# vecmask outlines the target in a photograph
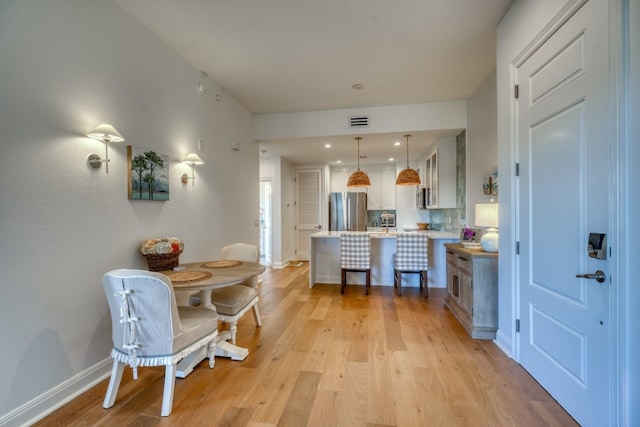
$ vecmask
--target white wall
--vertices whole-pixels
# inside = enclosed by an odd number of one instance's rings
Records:
[[[475,204],[479,202],[489,202],[492,198],[498,203],[498,196],[488,196],[483,194],[482,188],[483,180],[497,170],[498,151],[497,146],[497,121],[496,74],[495,70],[490,73],[467,101],[467,117],[468,123],[466,139],[466,219],[468,226],[475,226]]]
[[[462,129],[466,127],[466,101],[436,103],[345,109],[292,113],[264,114],[254,116],[254,135],[256,139],[261,140],[287,138],[358,134],[359,135],[378,133],[449,129]],[[369,115],[371,125],[367,128],[349,129],[348,124],[348,118],[353,115]]]
[[[182,262],[215,258],[221,246],[238,240],[258,244],[258,146],[252,142],[251,115],[228,96],[215,102],[216,85],[207,79],[205,95],[196,94],[196,84],[204,77],[110,1],[50,0],[5,0],[0,3],[0,234],[0,259],[2,288],[0,342],[0,424],[21,424],[109,372],[111,340],[111,324],[101,282],[103,273],[119,267],[146,268],[138,246],[149,237],[178,236],[186,242]],[[131,201],[127,199],[126,147],[128,143],[170,155],[170,202]],[[110,169],[91,170],[86,163],[88,153],[104,154],[104,144],[83,136],[102,121],[113,124],[127,140],[110,148]],[[205,141],[204,151],[198,153],[206,163],[196,168],[195,186],[180,184],[180,175],[190,169],[180,161],[187,152],[196,151],[198,138]],[[241,143],[241,151],[230,150],[231,140]]]

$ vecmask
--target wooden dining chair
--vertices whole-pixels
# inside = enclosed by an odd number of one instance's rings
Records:
[[[218,316],[215,311],[196,307],[177,307],[172,285],[168,277],[160,273],[138,270],[117,269],[103,275],[103,286],[107,299],[111,316],[113,347],[111,353],[113,363],[110,380],[103,404],[104,409],[114,405],[125,366],[130,366],[133,370],[133,378],[138,379],[138,367],[149,366],[165,366],[164,388],[161,412],[161,416],[168,416],[172,410],[174,387],[178,362],[206,347],[210,368],[214,368],[214,358],[218,333]]]

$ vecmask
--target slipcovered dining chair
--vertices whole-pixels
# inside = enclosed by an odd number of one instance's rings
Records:
[[[415,232],[398,232],[396,238],[396,252],[393,257],[394,277],[394,287],[396,287],[398,296],[402,295],[402,274],[420,274],[420,293],[422,294],[424,286],[425,297],[428,297],[428,234]]]
[[[346,272],[363,272],[366,274],[365,279],[365,294],[368,295],[370,287],[370,261],[371,247],[370,234],[365,232],[345,232],[340,235],[340,249],[341,271],[341,294],[344,294],[346,282]]]
[[[211,301],[218,313],[220,321],[229,325],[230,340],[232,344],[236,345],[237,323],[242,316],[252,308],[255,322],[257,327],[262,326],[258,305],[259,298],[257,288],[259,278],[255,277],[236,285],[229,286],[212,291],[211,296]],[[236,243],[222,248],[219,254],[220,260],[232,260],[254,262],[258,262],[259,256],[258,248],[254,245],[243,243]],[[201,304],[199,296],[195,295],[190,298],[190,304],[195,305]]]
[[[125,366],[130,366],[133,370],[133,378],[137,379],[138,367],[149,366],[165,366],[164,388],[161,412],[161,416],[168,416],[172,410],[174,387],[178,361],[206,346],[210,369],[214,367],[214,356],[218,331],[218,316],[215,311],[202,308],[177,306],[171,282],[168,277],[160,273],[138,270],[117,269],[103,275],[103,286],[108,302],[112,323],[113,348],[111,352],[113,363],[110,380],[103,404],[104,409],[114,405]]]

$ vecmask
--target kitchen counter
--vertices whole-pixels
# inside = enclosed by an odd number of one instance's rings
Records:
[[[313,287],[316,283],[340,284],[341,277],[340,258],[340,235],[344,231],[321,231],[311,235],[311,244],[309,274],[309,286]],[[396,250],[396,240],[397,232],[370,231],[371,239],[371,285],[376,286],[393,286],[393,272],[392,257]],[[428,286],[432,288],[437,287],[442,288],[446,287],[446,252],[444,247],[445,243],[459,242],[459,233],[430,230],[424,231],[411,231],[417,233],[427,233],[429,237],[429,265]],[[403,287],[419,287],[418,275],[404,275],[403,280]],[[350,275],[348,277],[348,284],[364,285],[364,275]]]
[[[429,235],[429,239],[440,240],[438,239],[454,240],[458,241],[461,233],[430,230],[424,231],[411,231],[417,233],[426,233]],[[310,238],[334,238],[339,239],[341,233],[345,231],[321,231],[311,235]],[[397,233],[396,231],[389,231],[387,234],[384,230],[380,231],[368,231],[371,235],[372,238],[395,238]]]

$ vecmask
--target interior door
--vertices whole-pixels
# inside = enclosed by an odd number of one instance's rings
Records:
[[[321,230],[322,215],[321,214],[321,181],[322,173],[321,169],[300,169],[296,171],[296,252],[298,260],[304,261],[308,261],[310,256],[310,235]]]
[[[610,424],[612,387],[611,357],[612,317],[610,311],[610,260],[596,259],[587,255],[589,233],[605,233],[610,237],[609,78],[608,2],[591,0],[581,7],[516,69],[515,77],[519,87],[519,97],[516,102],[519,175],[518,182],[519,288],[519,361],[568,411],[581,424],[587,426],[605,426]],[[601,271],[606,278],[602,283],[575,275]]]

